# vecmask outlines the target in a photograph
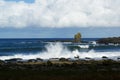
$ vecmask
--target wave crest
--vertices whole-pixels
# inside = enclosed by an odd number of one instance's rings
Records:
[[[1,61],[2,60],[14,58],[30,59],[42,58],[42,59],[57,58],[62,58],[60,57],[69,58],[73,58],[78,55],[80,58],[90,57],[91,58],[96,58],[97,59],[103,57],[101,56],[105,56],[113,59],[116,57],[119,57],[120,56],[120,52],[96,52],[93,50],[88,51],[90,52],[81,52],[77,50],[71,51],[67,49],[68,48],[64,46],[60,43],[59,42],[55,43],[51,43],[45,46],[46,47],[46,51],[40,52],[36,54],[32,54],[32,53],[27,55],[23,54],[16,54],[12,56],[0,56]]]

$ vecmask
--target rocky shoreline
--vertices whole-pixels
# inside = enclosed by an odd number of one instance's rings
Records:
[[[34,80],[68,80],[74,80],[72,79],[79,80],[113,80],[120,79],[120,60],[116,61],[106,58],[108,57],[103,56],[102,58],[104,59],[100,60],[96,60],[88,58],[85,59],[87,60],[80,60],[82,59],[74,60],[69,60],[64,58],[60,58],[59,60],[56,58],[49,60],[43,61],[45,60],[39,59],[38,60],[40,61],[38,61],[31,59],[26,62],[27,61],[22,62],[18,61],[14,62],[16,60],[22,60],[20,59],[11,59],[11,62],[9,62],[5,63],[5,62],[1,60],[0,63],[0,80]]]
[[[119,65],[120,67],[120,59],[118,56],[117,60],[113,60],[108,58],[109,57],[103,56],[102,59],[98,60],[97,60],[87,57],[84,59],[79,59],[79,56],[76,56],[75,59],[67,58],[51,58],[47,60],[42,59],[40,58],[34,59],[24,60],[20,58],[17,58],[5,60],[0,60],[0,71],[3,67],[4,68],[8,69],[7,68],[11,70],[11,69],[15,70],[13,69],[17,70],[15,69],[19,70],[26,69],[26,70],[31,68],[26,68],[32,66],[31,69],[35,70],[34,69],[38,70],[36,69],[44,70],[44,66],[45,68],[47,67],[51,67],[53,69],[60,68],[60,69],[64,67],[64,66],[71,67],[71,66],[78,67],[76,66],[81,67],[81,70],[83,70],[84,70],[84,66],[83,69],[82,68],[81,66],[84,65],[89,65],[93,66],[95,65],[99,70],[99,66],[103,66],[103,67],[107,65],[111,65],[109,66],[115,65]],[[117,68],[117,70],[120,70],[120,68]],[[38,65],[40,67],[35,67]],[[42,69],[39,68],[43,67],[42,68]],[[113,69],[112,66],[111,69]]]

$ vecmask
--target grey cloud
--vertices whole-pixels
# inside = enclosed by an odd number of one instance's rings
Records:
[[[54,27],[58,28],[65,27],[120,27],[120,0],[35,0],[35,3],[30,4],[22,1],[20,2],[9,2],[2,0],[0,0],[0,27],[9,27],[22,28],[31,26],[44,27]]]

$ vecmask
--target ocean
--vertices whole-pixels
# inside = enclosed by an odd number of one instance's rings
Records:
[[[26,38],[16,39],[10,38],[12,39],[8,38],[10,39],[0,39],[0,59],[3,60],[14,58],[30,59],[43,58],[41,59],[58,58],[64,57],[67,58],[73,58],[78,55],[79,55],[80,58],[90,57],[91,58],[99,59],[103,56],[104,56],[114,59],[118,59],[116,58],[120,57],[120,45],[97,45],[91,46],[88,48],[82,48],[78,45],[76,45],[72,43],[64,42],[66,43],[60,42],[51,42],[54,41],[58,41],[73,40],[73,38]],[[100,38],[83,38],[82,41],[89,42],[98,40]]]

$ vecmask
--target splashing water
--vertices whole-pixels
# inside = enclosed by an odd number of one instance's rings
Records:
[[[14,58],[30,59],[42,58],[42,59],[57,58],[62,58],[60,57],[69,58],[75,58],[73,57],[79,55],[80,58],[90,57],[91,58],[102,58],[100,57],[104,56],[114,59],[115,57],[119,57],[120,56],[120,52],[119,51],[117,52],[96,52],[93,50],[88,51],[90,52],[80,52],[77,50],[71,51],[67,49],[68,48],[64,46],[60,43],[59,42],[55,43],[51,43],[47,45],[46,46],[46,51],[35,54],[27,54],[29,55],[22,54],[18,54],[11,56],[0,56],[1,61],[2,60]]]

